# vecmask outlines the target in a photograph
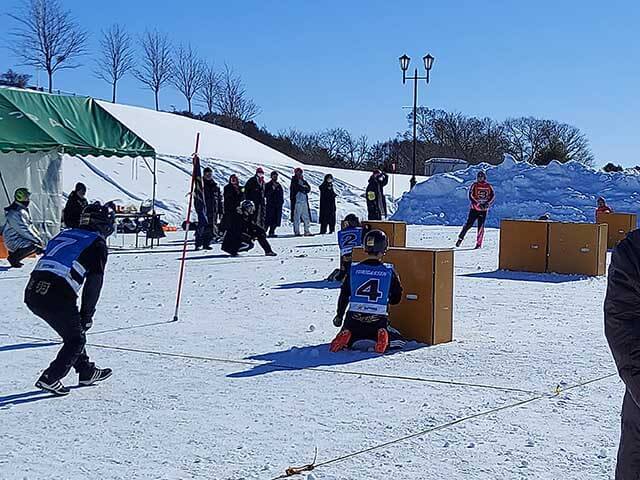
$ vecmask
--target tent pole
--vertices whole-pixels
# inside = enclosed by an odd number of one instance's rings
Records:
[[[1,171],[0,172],[0,180],[2,184],[5,194],[7,198],[8,203],[10,204],[12,203],[10,197],[5,183],[4,178]]]
[[[153,160],[153,176],[152,197],[152,213],[155,214],[156,192],[157,176],[157,162],[156,155],[154,155]]]

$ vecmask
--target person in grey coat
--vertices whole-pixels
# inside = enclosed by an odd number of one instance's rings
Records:
[[[7,259],[12,267],[19,268],[23,266],[21,260],[35,253],[41,254],[44,250],[44,242],[39,232],[33,223],[28,207],[30,202],[30,192],[25,188],[18,188],[14,194],[14,201],[10,206],[5,208],[5,212],[6,222],[2,232],[4,243],[9,253]]]
[[[609,269],[607,291],[604,306],[605,335],[611,350],[620,376],[626,388],[622,406],[621,421],[621,434],[618,452],[615,480],[636,480],[640,478],[640,230],[635,230],[619,243],[613,252]]]
[[[304,236],[312,236],[310,229],[311,217],[308,196],[311,190],[309,183],[304,178],[304,173],[301,167],[297,167],[294,171],[294,176],[292,177],[290,189],[290,201],[291,211],[294,233],[296,236],[300,236],[300,223],[304,223]]]

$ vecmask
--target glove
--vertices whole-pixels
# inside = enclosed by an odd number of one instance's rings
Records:
[[[336,327],[341,327],[343,322],[342,316],[336,315],[333,320],[333,325]]]
[[[85,331],[89,330],[92,326],[93,325],[93,321],[91,317],[89,316],[81,316],[81,324],[83,328],[84,332]]]

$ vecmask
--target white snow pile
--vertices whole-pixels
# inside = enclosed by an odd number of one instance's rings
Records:
[[[203,167],[208,166],[213,169],[215,179],[222,189],[232,173],[238,175],[242,185],[254,174],[257,166],[265,168],[267,180],[270,172],[274,170],[280,172],[280,181],[285,189],[285,218],[289,216],[289,182],[295,168],[300,167],[305,170],[305,177],[312,187],[310,203],[313,222],[318,220],[319,198],[318,187],[327,173],[334,175],[335,190],[338,194],[337,203],[338,219],[351,212],[363,216],[367,213],[364,195],[370,172],[305,165],[240,133],[218,126],[170,113],[129,106],[100,102],[111,114],[155,148],[158,162],[157,209],[169,223],[180,224],[184,219],[188,202],[187,194],[189,189],[191,170],[191,155],[195,148],[196,133],[200,133],[199,152]],[[87,185],[89,199],[103,201],[114,200],[119,204],[139,206],[143,200],[151,199],[152,193],[151,159],[124,159],[97,157],[75,157],[65,156],[63,160],[63,191],[69,194],[76,182],[81,181]],[[398,175],[394,178],[396,194],[405,193],[409,184],[409,176]],[[392,192],[391,184],[387,189],[387,195]],[[389,204],[393,206],[393,199],[388,197]]]
[[[496,200],[487,220],[487,226],[498,227],[501,219],[536,219],[548,212],[552,220],[560,221],[593,222],[597,196],[603,196],[615,212],[640,213],[640,177],[636,174],[623,172],[609,173],[598,171],[575,162],[563,164],[552,162],[546,166],[538,166],[514,161],[511,157],[505,156],[504,162],[498,166],[478,165],[454,172],[435,175],[418,184],[412,192],[404,194],[392,219],[414,224],[429,225],[462,225],[466,219],[469,207],[468,188],[475,179],[478,171],[486,170],[489,182],[493,184],[496,194]]]

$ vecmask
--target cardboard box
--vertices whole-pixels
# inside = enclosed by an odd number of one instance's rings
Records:
[[[371,221],[367,220],[362,222],[365,235],[368,230],[376,229],[383,231],[387,236],[390,247],[406,247],[406,228],[407,226],[405,222],[387,221]]]
[[[8,252],[6,248],[4,242],[3,237],[4,236],[0,235],[0,259],[6,259],[8,255]]]
[[[592,276],[606,275],[606,260],[608,228],[607,224],[567,223],[550,222],[549,227],[549,240],[548,271],[557,273],[570,274],[578,274]]]
[[[547,270],[548,236],[549,222],[545,221],[513,220],[502,220],[500,227],[499,260],[499,269],[505,270],[545,273]]]
[[[402,333],[406,338],[432,345],[449,342],[453,340],[453,298],[454,254],[452,249],[389,248],[384,258],[385,262],[393,264],[403,286],[403,298],[399,304],[390,307],[389,316],[391,325]],[[366,257],[362,248],[356,248],[353,254],[355,263],[361,261]]]
[[[621,213],[597,214],[596,223],[608,225],[608,233],[607,248],[612,249],[630,232],[637,229],[637,214]]]

